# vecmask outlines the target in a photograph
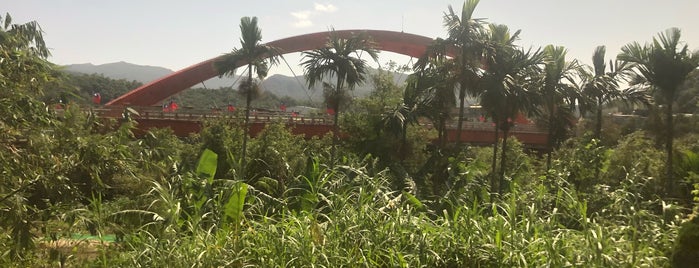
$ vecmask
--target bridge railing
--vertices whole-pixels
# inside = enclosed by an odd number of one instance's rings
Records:
[[[489,131],[494,131],[494,126],[492,122],[481,122],[467,121],[463,121],[462,126],[463,130]],[[547,133],[546,130],[539,127],[534,124],[515,124],[510,131],[512,133]],[[420,125],[430,128],[434,128],[433,124],[428,121],[426,122],[420,123]],[[456,129],[457,125],[456,123],[446,124],[447,129]]]
[[[200,121],[208,119],[218,119],[223,118],[244,121],[244,111],[238,110],[231,112],[220,109],[211,110],[209,109],[201,109],[183,108],[176,111],[164,111],[159,107],[130,107],[140,114],[135,118],[144,119],[166,120],[187,121]],[[250,117],[251,123],[259,123],[284,122],[291,124],[332,125],[333,123],[332,116],[326,115],[295,115],[289,112],[260,110],[255,111],[251,111]],[[493,131],[494,127],[492,122],[468,121],[463,121],[463,129],[467,130],[486,131]],[[511,130],[511,133],[546,133],[546,130],[539,127],[534,124],[515,124]],[[109,116],[113,117],[121,114],[123,108],[116,107],[112,108],[105,107],[93,109],[99,116]],[[433,124],[429,121],[419,122],[423,127],[434,128]],[[455,121],[447,125],[447,129],[456,129],[457,125]]]
[[[219,109],[202,109],[182,108],[175,111],[165,111],[158,107],[129,107],[138,112],[137,119],[155,119],[166,120],[189,121],[200,121],[208,119],[218,119],[223,118],[244,121],[244,111],[239,110],[232,112]],[[253,123],[262,123],[279,122],[279,121],[296,124],[329,125],[333,124],[332,116],[324,115],[307,115],[295,114],[290,112],[253,110],[250,114],[250,121]],[[124,108],[105,108],[93,109],[97,114],[101,116],[113,117],[121,114]]]

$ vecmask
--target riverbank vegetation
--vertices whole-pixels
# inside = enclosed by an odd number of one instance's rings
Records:
[[[478,1],[469,0],[456,13],[451,6],[445,14],[448,38],[437,40],[415,67],[406,85],[396,85],[387,71],[352,81],[372,83],[375,89],[369,97],[351,100],[330,93],[327,98],[341,115],[336,119],[341,133],[349,133],[343,140],[329,135],[308,139],[291,134],[282,122],[267,125],[262,133],[246,141],[243,121],[207,120],[201,133],[184,138],[175,136],[170,129],[151,130],[139,137],[132,133],[138,127],[133,110],[125,109],[123,119],[100,118],[87,107],[74,102],[56,108],[46,100],[58,94],[79,94],[69,78],[46,60],[49,54],[37,23],[16,24],[8,14],[0,18],[0,227],[0,267],[85,266],[128,267],[299,267],[311,266],[414,267],[689,267],[699,261],[699,219],[695,217],[699,183],[699,138],[694,106],[687,103],[686,93],[695,91],[699,57],[681,44],[679,29],[664,31],[647,44],[631,42],[608,70],[603,62],[591,68],[566,58],[564,47],[518,48],[519,32],[472,17]],[[480,97],[483,114],[492,123],[499,142],[486,146],[447,143],[443,131],[461,117],[462,99],[468,95]],[[529,117],[550,133],[547,148],[533,148],[507,135],[519,114]],[[598,112],[616,108],[642,107],[647,114],[625,120]],[[346,76],[338,75],[327,85],[328,93],[349,91]],[[354,36],[364,46],[372,42],[364,36]],[[351,61],[362,61],[351,52],[346,57]],[[307,57],[310,66],[323,58]],[[604,58],[604,49],[596,50],[594,56]],[[454,48],[454,55],[439,53]]]

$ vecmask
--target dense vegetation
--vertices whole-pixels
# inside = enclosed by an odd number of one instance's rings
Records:
[[[109,78],[99,74],[86,74],[66,72],[60,84],[51,84],[46,86],[47,92],[40,98],[47,103],[58,103],[59,101],[76,103],[82,106],[90,106],[93,102],[93,94],[100,93],[102,105],[142,85],[140,82]],[[231,87],[217,89],[193,88],[186,90],[177,95],[163,101],[163,102],[176,101],[180,107],[200,110],[213,109],[225,109],[229,103],[237,107],[244,107],[245,97]],[[278,109],[280,105],[284,104],[289,107],[299,105],[315,105],[307,101],[300,101],[286,96],[280,97],[272,93],[263,91],[255,103],[255,108],[270,109]]]
[[[550,46],[543,49],[522,49],[514,44],[520,33],[471,17],[478,1],[468,1],[459,13],[450,8],[445,16],[449,37],[437,40],[415,67],[405,87],[395,85],[389,71],[369,76],[353,68],[362,60],[350,51],[342,57],[351,62],[326,85],[329,105],[343,111],[335,122],[348,137],[342,140],[329,136],[307,140],[291,134],[282,123],[268,125],[262,133],[247,140],[245,122],[208,121],[200,134],[178,139],[169,129],[153,130],[138,138],[132,134],[137,125],[127,116],[119,121],[98,118],[78,102],[55,111],[49,101],[55,96],[84,96],[83,82],[100,77],[68,77],[45,59],[49,54],[37,23],[14,24],[8,14],[0,19],[0,227],[0,267],[64,266],[167,267],[397,266],[404,267],[563,267],[688,267],[699,262],[699,220],[693,211],[699,185],[699,135],[695,116],[673,116],[672,102],[683,113],[696,109],[680,98],[696,88],[696,78],[684,83],[699,58],[676,46],[680,32],[670,31],[650,45],[631,44],[624,50],[627,69],[616,66],[588,68],[565,58],[565,48]],[[483,109],[495,126],[495,135],[507,136],[516,114],[528,114],[550,130],[550,150],[534,151],[509,136],[488,148],[446,143],[443,130],[460,117],[465,95],[480,96]],[[596,111],[621,103],[648,105],[649,116],[641,122],[617,121]],[[337,96],[366,79],[376,90],[365,99],[349,100]],[[337,53],[337,48],[310,52],[306,65],[334,68],[321,53]],[[682,78],[663,73],[662,68],[676,67],[687,72]],[[348,41],[368,46],[370,39],[353,40],[332,39],[338,45]],[[245,97],[248,103],[256,80],[250,79]],[[77,240],[76,234],[96,236],[97,240]],[[321,71],[311,71],[306,74],[322,81]],[[417,121],[432,122],[433,130],[422,127]],[[445,56],[448,47],[456,47],[456,55]],[[256,61],[258,74],[267,65]],[[117,92],[126,81],[112,84]],[[620,91],[628,81],[631,89]],[[670,125],[675,131],[660,131]]]

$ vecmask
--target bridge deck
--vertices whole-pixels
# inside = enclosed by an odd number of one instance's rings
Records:
[[[156,107],[132,107],[139,114],[132,117],[138,124],[138,129],[144,132],[152,128],[170,128],[177,136],[187,136],[193,133],[197,133],[201,130],[203,121],[210,119],[227,119],[242,123],[244,119],[244,113],[240,111],[234,112],[187,109],[182,109],[175,112],[165,112]],[[253,136],[258,134],[266,124],[274,122],[284,122],[294,134],[302,134],[306,137],[321,136],[332,131],[333,120],[331,115],[300,115],[294,116],[287,112],[258,111],[250,114],[250,131]],[[461,141],[466,143],[487,144],[494,142],[494,128],[492,122],[464,121],[462,130]],[[513,127],[510,134],[525,144],[531,147],[544,147],[547,143],[547,133],[533,124],[518,124]],[[102,117],[115,118],[121,118],[124,109],[122,107],[109,106],[93,110]],[[448,125],[447,140],[453,142],[457,141],[456,132],[456,122]],[[422,126],[430,129],[434,126],[429,123],[421,123]]]

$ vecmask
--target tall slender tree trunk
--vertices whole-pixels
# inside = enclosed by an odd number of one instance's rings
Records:
[[[337,148],[339,141],[339,126],[338,122],[339,116],[339,101],[334,105],[333,109],[335,112],[333,118],[333,141],[331,155],[331,162],[333,166],[335,163],[336,156],[337,152]]]
[[[667,154],[666,159],[666,187],[667,195],[671,197],[675,196],[675,191],[673,173],[673,141],[674,135],[673,114],[673,110],[672,97],[667,102],[666,120],[667,122],[667,133],[665,145]]]
[[[460,104],[459,105],[459,113],[457,125],[457,133],[456,131],[457,140],[456,142],[457,148],[461,148],[462,139],[461,135],[462,133],[463,121],[464,111],[465,93],[466,89],[462,81],[462,85],[460,86],[459,97]]]
[[[595,133],[595,138],[601,141],[602,116],[602,102],[601,97],[598,97],[597,102],[596,126]],[[595,179],[599,179],[600,174],[601,170],[601,166],[602,162],[600,161],[596,161],[595,166]]]
[[[499,187],[497,179],[497,157],[499,138],[499,130],[496,122],[494,132],[493,154],[492,158],[491,167],[491,191],[490,189],[491,195],[491,200],[494,200],[495,197],[498,192]]]
[[[249,133],[249,120],[251,104],[253,87],[252,82],[252,66],[250,63],[248,66],[248,82],[249,82],[246,94],[246,106],[244,124],[244,131],[242,147],[241,168],[240,166],[242,179],[244,179],[246,175],[246,152],[247,144]]]
[[[507,142],[509,133],[509,125],[507,125],[503,131],[503,143],[501,151],[500,165],[499,188],[499,194],[502,194],[505,190],[509,189],[509,186],[505,184],[506,161]],[[505,123],[508,124],[510,123]]]
[[[595,134],[595,138],[597,139],[601,139],[602,118],[602,102],[600,98],[601,97],[598,97],[597,102],[596,121]]]
[[[338,123],[339,115],[339,109],[342,96],[340,92],[342,85],[341,74],[337,74],[337,79],[335,91],[333,104],[332,104],[334,112],[333,127],[333,142],[331,150],[331,165],[335,166],[335,162],[337,151],[337,147],[339,143],[339,121]]]
[[[442,117],[439,119],[438,126],[438,140],[438,145],[440,149],[444,148],[447,140],[446,120]]]
[[[554,112],[554,107],[552,103],[548,108],[549,112],[547,145],[548,152],[547,153],[546,171],[548,175],[548,172],[551,168],[551,160],[553,148],[553,138]],[[550,101],[553,102],[553,100]]]
[[[398,151],[400,158],[402,164],[405,159],[406,155],[405,149],[406,151],[407,137],[407,130],[408,124],[405,122],[403,122],[402,130],[401,134],[402,134],[400,147]]]

